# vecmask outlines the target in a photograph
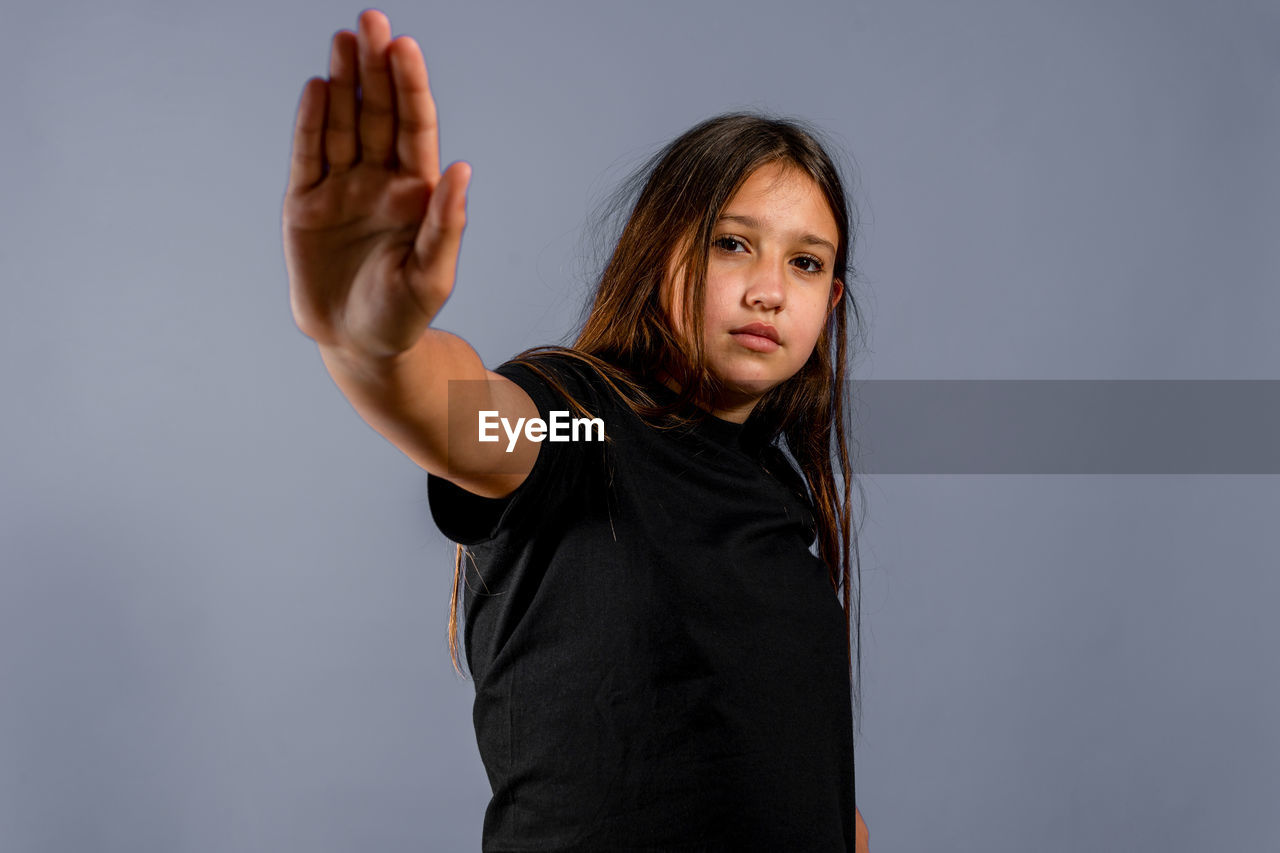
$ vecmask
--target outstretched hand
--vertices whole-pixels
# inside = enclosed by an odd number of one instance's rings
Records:
[[[328,80],[314,77],[306,81],[298,108],[288,185],[283,208],[283,238],[292,312],[299,329],[319,343],[377,357],[394,356],[410,348],[422,335],[452,291],[466,214],[465,205],[471,170],[462,160],[440,174],[437,114],[420,48],[410,36],[391,39],[389,21],[383,13],[370,8],[359,16],[357,33],[341,29],[333,37]]]

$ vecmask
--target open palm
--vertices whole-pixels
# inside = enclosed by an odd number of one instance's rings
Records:
[[[472,170],[461,160],[440,174],[437,115],[418,43],[406,36],[391,40],[389,20],[380,11],[368,9],[359,16],[358,33],[340,29],[333,38],[329,79],[310,78],[304,87],[297,114],[288,186],[283,207],[283,239],[292,313],[300,330],[320,343],[375,357],[394,356],[410,348],[422,335],[453,289],[465,216],[466,190]]]

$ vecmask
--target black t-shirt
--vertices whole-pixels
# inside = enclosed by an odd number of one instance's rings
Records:
[[[430,510],[442,534],[470,548],[464,563],[464,644],[476,691],[473,717],[480,753],[493,790],[483,826],[483,850],[838,851],[853,850],[854,772],[847,627],[824,563],[814,555],[815,521],[797,473],[776,447],[752,447],[741,425],[710,416],[692,430],[665,431],[646,425],[590,367],[558,354],[536,356],[604,426],[608,442],[542,442],[533,469],[519,488],[503,499],[483,499],[431,474],[428,479]],[[566,400],[526,366],[508,362],[495,371],[523,387],[547,422],[553,410],[572,411]]]

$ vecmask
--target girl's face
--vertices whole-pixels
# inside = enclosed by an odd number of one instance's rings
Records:
[[[837,223],[818,185],[800,170],[772,162],[754,170],[727,204],[714,228],[708,257],[704,319],[704,346],[711,371],[727,385],[725,394],[711,412],[722,419],[742,423],[762,396],[797,373],[810,356],[844,285],[832,275],[838,238]],[[679,334],[685,334],[682,313],[686,270],[676,270],[674,253],[661,289],[661,301]]]

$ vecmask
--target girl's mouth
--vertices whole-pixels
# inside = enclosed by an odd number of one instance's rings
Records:
[[[772,352],[779,348],[779,344],[771,339],[763,336],[746,332],[732,332],[731,334],[735,340],[745,347],[754,351],[761,352]]]

